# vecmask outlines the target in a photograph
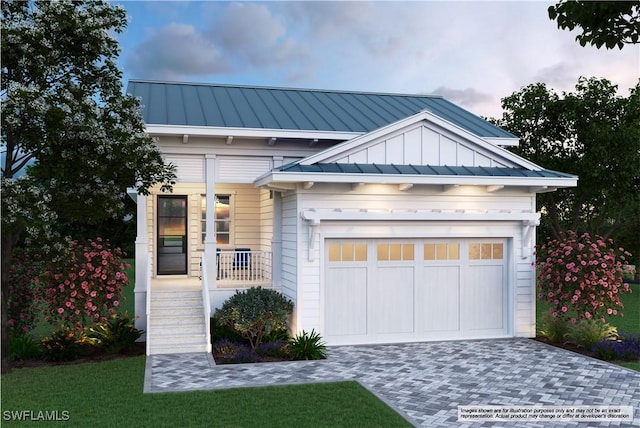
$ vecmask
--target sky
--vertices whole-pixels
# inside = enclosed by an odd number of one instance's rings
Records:
[[[159,80],[414,94],[438,94],[483,117],[501,117],[500,100],[527,85],[541,81],[558,93],[573,90],[580,76],[606,78],[618,85],[620,95],[627,96],[629,89],[637,84],[640,74],[640,44],[612,50],[581,47],[575,40],[576,31],[561,30],[548,18],[547,9],[552,3],[540,1],[413,1],[409,2],[331,1],[232,2],[212,1],[116,1],[127,10],[130,21],[125,33],[117,35],[122,50],[119,64],[126,82],[130,79]]]

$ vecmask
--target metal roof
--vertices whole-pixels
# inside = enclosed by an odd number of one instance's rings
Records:
[[[514,139],[515,136],[439,96],[398,94],[247,86],[131,80],[126,91],[133,96],[141,98],[143,119],[147,125],[161,125],[211,127],[280,129],[289,130],[353,132],[366,133],[390,124],[424,110],[428,111],[480,137]]]
[[[375,174],[450,176],[493,177],[521,177],[544,178],[576,178],[573,175],[550,170],[530,170],[525,168],[489,167],[445,166],[413,165],[339,163],[318,163],[310,165],[303,165],[295,163],[291,163],[276,169],[277,171],[297,173],[322,173],[345,174]]]

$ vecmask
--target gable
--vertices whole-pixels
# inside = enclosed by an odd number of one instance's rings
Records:
[[[474,134],[427,111],[424,111],[364,135],[357,137],[299,161],[303,165],[311,165],[315,163],[346,163],[444,166],[491,167],[542,169],[536,165]]]

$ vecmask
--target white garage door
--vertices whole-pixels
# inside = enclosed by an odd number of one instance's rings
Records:
[[[507,335],[507,262],[506,241],[501,239],[438,240],[434,239],[408,240],[339,240],[327,239],[326,244],[326,272],[324,282],[325,339],[331,344],[381,343],[389,342],[487,337],[502,337]]]

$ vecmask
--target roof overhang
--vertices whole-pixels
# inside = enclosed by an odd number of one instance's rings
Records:
[[[348,140],[363,134],[364,133],[336,131],[314,131],[283,129],[243,128],[197,126],[181,125],[172,125],[146,124],[146,132],[152,136],[182,136],[186,135],[200,137],[221,137],[226,138],[231,137],[260,138],[279,138],[296,139],[319,140]]]
[[[497,186],[528,187],[531,192],[538,193],[554,190],[560,188],[573,187],[577,186],[578,177],[574,176],[566,177],[521,177],[487,176],[434,175],[388,174],[333,173],[323,172],[291,172],[274,170],[257,178],[254,182],[255,186],[282,189],[293,188],[290,184],[301,183],[345,183],[352,184],[356,183],[373,184],[399,184],[457,186]]]

